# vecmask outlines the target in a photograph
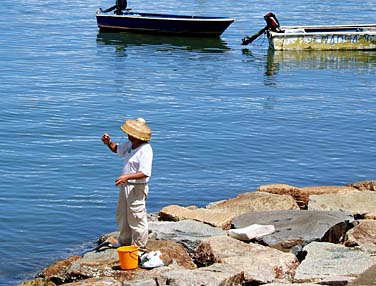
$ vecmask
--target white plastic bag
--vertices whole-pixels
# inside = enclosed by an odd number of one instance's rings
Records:
[[[151,251],[153,252],[143,254],[140,258],[141,262],[140,261],[140,266],[147,269],[150,269],[158,267],[165,265],[164,264],[160,257],[161,257],[161,253],[158,249],[157,251]]]

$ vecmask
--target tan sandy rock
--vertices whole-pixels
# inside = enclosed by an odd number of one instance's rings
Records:
[[[345,242],[344,244],[347,246],[359,246],[363,249],[376,253],[376,220],[361,220],[360,223],[346,233]]]
[[[350,186],[319,186],[305,187],[301,188],[284,184],[272,184],[270,185],[266,185],[258,187],[258,192],[266,192],[276,194],[283,194],[290,195],[294,198],[301,209],[307,209],[308,202],[311,195],[320,195],[334,193],[342,193],[340,194],[359,191],[355,188]]]
[[[57,261],[44,269],[36,275],[36,278],[44,278],[50,280],[48,281],[53,281],[57,284],[61,284],[69,282],[69,279],[67,279],[67,273],[74,262],[82,258],[80,257],[82,256],[71,256],[69,258]]]
[[[301,190],[309,195],[318,195],[335,193],[344,194],[354,192],[360,191],[359,190],[353,187],[345,186],[313,186],[311,187],[305,187],[301,188]]]
[[[258,211],[288,210],[299,209],[299,208],[292,196],[288,195],[278,195],[269,193],[261,192],[247,192],[238,195],[234,198],[222,201],[212,203],[206,207],[211,210],[231,211],[235,217],[236,216],[246,213]]]
[[[349,185],[349,186],[357,189],[363,191],[376,191],[376,181],[374,180],[367,180],[365,181],[357,182]]]
[[[19,284],[19,286],[55,286],[57,285],[48,279],[42,278],[35,278],[35,279],[24,281]]]
[[[364,217],[364,219],[371,220],[376,220],[376,213],[368,213],[370,214],[365,214]]]
[[[308,194],[302,191],[300,188],[293,186],[285,184],[272,184],[268,185],[265,185],[261,186],[256,190],[259,192],[265,192],[274,194],[285,195],[290,195],[294,198],[298,205],[300,209],[305,209],[307,205],[308,199]]]

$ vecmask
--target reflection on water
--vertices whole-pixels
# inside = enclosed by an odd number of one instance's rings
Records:
[[[360,66],[364,68],[371,68],[375,66],[376,62],[376,51],[274,51],[269,49],[267,58],[266,75],[271,76],[275,74],[280,69],[302,68],[315,69],[352,69],[355,67]]]
[[[276,51],[269,49],[267,54],[267,58],[265,72],[265,85],[272,85],[276,84],[275,77],[280,70],[314,69],[353,69],[358,67],[361,68],[367,72],[370,72],[376,65],[376,51]]]
[[[265,60],[264,58],[261,60],[266,62],[266,70],[265,74],[264,85],[271,86],[276,84],[276,83],[273,76],[277,74],[279,70],[279,63],[274,61],[274,54],[273,50],[269,49],[268,50]],[[246,56],[248,60],[246,61],[257,61],[257,60],[250,49],[249,48],[246,48],[242,49],[242,55]]]
[[[265,73],[264,85],[276,85],[276,75],[282,70],[293,70],[308,69],[312,70],[319,69],[349,69],[360,68],[367,72],[373,72],[376,65],[376,51],[275,51],[268,48],[265,63]],[[242,54],[253,61],[255,60],[252,51],[246,48],[242,50]]]
[[[268,49],[266,64],[266,68],[265,75],[268,76],[272,76],[276,74],[279,70],[279,65],[280,65],[279,61],[275,61],[274,57],[275,55],[275,51],[271,49]]]
[[[113,45],[117,47],[117,49],[123,49],[130,46],[155,45],[162,45],[171,47],[171,49],[182,49],[190,51],[195,51],[215,53],[222,53],[230,49],[224,41],[219,38],[205,38],[187,37],[167,36],[142,34],[123,32],[118,33],[110,32],[106,32],[100,31],[97,35],[97,42],[101,44],[109,45]]]

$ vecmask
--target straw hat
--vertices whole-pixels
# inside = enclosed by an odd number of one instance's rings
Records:
[[[131,119],[126,120],[125,123],[121,126],[121,130],[133,137],[144,141],[149,141],[151,138],[152,133],[150,128],[147,126],[146,122],[143,118],[139,118],[135,120],[129,120]]]

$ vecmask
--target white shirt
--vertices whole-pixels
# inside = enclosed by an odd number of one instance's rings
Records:
[[[125,157],[123,167],[122,174],[129,174],[129,173],[133,174],[138,172],[142,172],[143,174],[147,176],[146,178],[137,180],[129,180],[130,183],[147,183],[151,175],[152,171],[153,152],[150,143],[145,143],[135,149],[132,149],[132,144],[129,140],[128,142],[121,144],[117,145],[117,154],[120,156]]]

